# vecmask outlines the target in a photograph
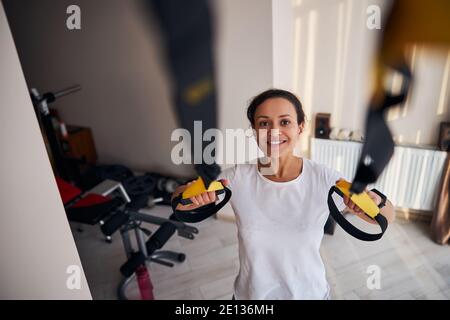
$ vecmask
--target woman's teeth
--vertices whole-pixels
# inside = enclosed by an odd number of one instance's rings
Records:
[[[269,144],[272,145],[278,145],[282,144],[286,142],[286,140],[273,140],[275,141],[270,141]]]

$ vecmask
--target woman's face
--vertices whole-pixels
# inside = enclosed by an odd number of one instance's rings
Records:
[[[257,142],[261,149],[265,152],[267,156],[282,156],[293,153],[295,147],[303,130],[304,123],[299,124],[297,121],[297,114],[294,106],[287,100],[283,98],[270,98],[257,107],[254,118],[254,129],[256,130]]]

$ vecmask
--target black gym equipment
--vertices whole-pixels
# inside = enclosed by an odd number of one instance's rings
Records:
[[[30,91],[32,103],[34,107],[37,118],[42,130],[48,141],[51,155],[55,166],[56,174],[65,180],[79,184],[81,183],[81,178],[79,170],[79,166],[85,163],[85,159],[69,157],[65,155],[61,144],[55,131],[53,124],[53,118],[50,112],[49,105],[58,99],[77,92],[81,90],[81,85],[73,85],[73,86],[54,92],[48,92],[42,95],[41,96],[36,88],[32,88]]]
[[[114,235],[119,229],[127,259],[120,270],[124,277],[118,288],[118,299],[127,299],[126,289],[138,273],[138,280],[142,281],[142,271],[144,270],[144,282],[151,282],[146,267],[149,262],[158,263],[172,268],[174,262],[182,263],[186,256],[182,253],[165,250],[160,250],[176,231],[182,237],[193,240],[198,233],[198,229],[177,220],[173,214],[167,219],[132,209],[130,197],[124,191],[117,196],[113,193],[110,197],[92,193],[84,194],[80,189],[57,177],[56,179],[68,218],[72,222],[94,225],[99,224],[101,230],[109,243]],[[156,232],[152,235],[151,231],[142,226],[143,222],[160,226]],[[134,248],[130,236],[130,232],[134,232],[138,249]],[[161,200],[154,199],[153,205]],[[146,243],[144,237],[150,237]],[[141,296],[145,296],[146,292],[141,292]],[[152,290],[147,287],[147,291]]]
[[[139,269],[151,262],[158,263],[170,267],[174,267],[174,262],[179,263],[185,261],[185,254],[166,250],[160,250],[169,239],[177,232],[178,236],[193,240],[194,234],[198,234],[198,229],[187,225],[179,221],[172,215],[167,219],[128,209],[121,210],[107,221],[101,228],[103,233],[108,236],[112,236],[116,231],[120,230],[120,232],[127,258],[127,261],[120,267],[120,271],[124,278],[123,278],[118,287],[118,297],[122,300],[127,299],[126,290],[130,283],[135,279]],[[142,227],[142,222],[159,225],[159,228],[152,234],[150,230]],[[134,249],[130,236],[130,232],[134,232],[138,248]],[[145,237],[150,237],[146,242]]]

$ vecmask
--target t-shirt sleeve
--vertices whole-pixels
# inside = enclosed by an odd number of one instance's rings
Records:
[[[224,179],[228,180],[230,188],[231,186],[232,188],[233,182],[234,180],[236,175],[237,165],[234,165],[225,169],[222,169],[222,171],[217,180]]]
[[[338,171],[327,167],[324,167],[324,174],[325,180],[327,187],[327,191],[340,179],[344,179],[343,175]],[[345,203],[343,202],[343,198],[335,193],[333,195],[334,202],[339,210],[339,211],[343,211],[346,207]]]

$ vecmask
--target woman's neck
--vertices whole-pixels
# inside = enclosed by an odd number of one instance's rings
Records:
[[[269,158],[269,163],[263,164],[258,160],[258,170],[267,178],[271,180],[280,182],[292,180],[296,178],[301,174],[303,167],[303,159],[292,155],[287,156],[274,158]]]

